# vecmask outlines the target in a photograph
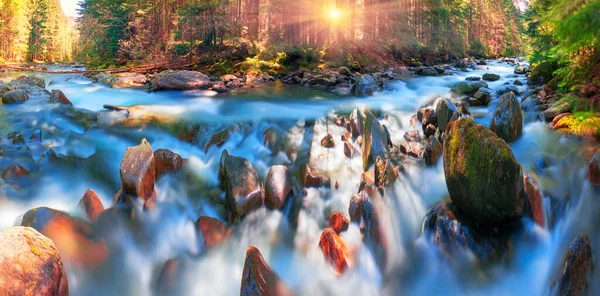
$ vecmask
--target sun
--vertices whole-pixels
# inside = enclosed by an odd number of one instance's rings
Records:
[[[329,18],[334,21],[338,20],[341,16],[342,14],[340,10],[336,9],[331,9],[329,12]]]

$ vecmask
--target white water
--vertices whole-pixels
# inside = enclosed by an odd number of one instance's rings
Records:
[[[405,165],[407,172],[386,194],[385,226],[393,247],[389,269],[381,273],[368,249],[363,245],[359,229],[354,224],[342,236],[355,250],[355,264],[340,277],[336,277],[324,259],[318,244],[319,237],[327,222],[328,214],[335,211],[347,212],[350,196],[357,191],[362,163],[360,157],[346,159],[339,137],[344,130],[325,120],[339,113],[366,106],[380,110],[390,117],[381,123],[387,126],[395,143],[410,129],[409,120],[419,107],[434,98],[447,95],[451,86],[467,77],[493,73],[501,75],[502,79],[488,84],[493,90],[512,80],[513,67],[494,62],[486,69],[440,77],[417,77],[394,83],[393,90],[378,93],[368,98],[340,98],[307,89],[277,85],[260,87],[223,96],[210,92],[170,92],[148,93],[142,90],[112,89],[83,77],[48,76],[46,81],[54,81],[48,89],[61,89],[77,108],[101,111],[103,105],[139,106],[140,113],[157,113],[193,122],[207,123],[209,127],[195,147],[180,141],[170,133],[155,128],[95,127],[87,132],[59,114],[50,113],[47,104],[33,99],[20,106],[3,106],[3,134],[19,129],[27,139],[34,127],[44,126],[44,146],[51,147],[59,154],[89,158],[75,170],[59,165],[39,170],[29,192],[19,195],[8,189],[5,199],[0,198],[0,228],[9,227],[20,214],[35,206],[45,206],[72,211],[87,188],[93,188],[108,207],[119,186],[119,165],[127,147],[137,144],[145,136],[154,148],[170,149],[189,159],[188,170],[196,187],[173,179],[163,179],[156,185],[160,203],[157,211],[142,215],[143,236],[116,220],[109,244],[110,255],[101,267],[80,266],[67,261],[70,291],[74,295],[135,294],[151,295],[156,270],[169,258],[179,258],[185,262],[180,284],[183,295],[239,295],[242,270],[247,246],[256,246],[283,281],[299,295],[430,295],[435,293],[481,295],[547,295],[566,250],[575,236],[582,231],[588,232],[594,251],[600,250],[599,195],[585,180],[586,158],[581,154],[586,143],[551,132],[540,122],[526,123],[522,137],[511,146],[525,173],[539,180],[540,189],[560,201],[568,194],[570,201],[565,211],[554,214],[557,223],[549,229],[541,229],[526,217],[524,232],[513,238],[513,260],[508,264],[496,264],[487,278],[474,281],[480,271],[472,270],[473,278],[467,278],[438,253],[430,238],[421,236],[422,221],[428,209],[448,197],[441,159],[437,166],[426,168],[423,164],[409,160]],[[233,236],[220,247],[206,251],[192,224],[201,215],[220,217],[220,210],[211,203],[208,191],[197,187],[218,188],[217,174],[221,152],[226,148],[230,154],[248,158],[263,179],[271,165],[294,163],[298,154],[274,153],[263,145],[264,131],[271,128],[283,131],[289,146],[311,150],[310,165],[314,172],[331,178],[332,188],[310,189],[295,238],[289,242],[281,233],[282,213],[263,209],[252,213],[233,229]],[[213,147],[205,154],[203,145],[213,132],[229,127],[230,123],[241,123],[221,148]],[[0,163],[4,168],[15,161],[32,170],[44,149],[31,148],[31,159],[3,157]],[[470,109],[480,123],[488,125],[497,98],[487,107]],[[550,155],[554,160],[548,168],[540,172],[534,168],[539,155]],[[320,141],[328,132],[332,133],[338,145],[332,149],[321,148]],[[307,121],[316,119],[311,143],[303,137]],[[597,272],[590,286],[591,294],[600,294],[600,278]],[[332,187],[339,180],[339,190]]]

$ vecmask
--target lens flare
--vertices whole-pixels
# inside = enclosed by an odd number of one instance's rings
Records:
[[[329,13],[329,18],[334,21],[338,20],[341,16],[342,15],[341,11],[336,9],[331,9]]]

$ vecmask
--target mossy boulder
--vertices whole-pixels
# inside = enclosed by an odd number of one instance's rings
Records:
[[[500,80],[500,75],[489,73],[487,73],[482,76],[483,81],[484,80],[487,81],[491,81],[491,82]]]
[[[207,89],[211,87],[212,85],[210,78],[206,75],[200,72],[184,70],[167,70],[156,75],[152,81],[152,90],[156,91],[159,90],[186,90]]]
[[[375,162],[377,155],[385,159],[389,153],[388,146],[390,140],[389,133],[385,127],[381,125],[375,115],[368,110],[366,110],[364,115],[360,114],[363,112],[357,112],[363,121],[360,129],[362,133],[363,140],[362,141],[362,152],[363,168],[366,172]]]
[[[453,102],[445,98],[439,98],[436,102],[437,126],[441,132],[445,131],[446,127],[449,122],[458,118],[459,114],[458,108],[454,104]]]
[[[483,87],[487,88],[488,86],[487,82],[482,81],[470,82],[464,81],[456,84],[452,87],[450,91],[451,97],[453,99],[458,99],[462,97],[463,96],[473,96],[479,89]]]
[[[225,191],[225,204],[228,216],[228,221],[231,223],[236,222],[248,213],[263,206],[264,200],[264,190],[260,181],[258,174],[250,162],[245,158],[234,156],[230,156],[225,149],[221,156],[218,176],[221,186]]]
[[[6,92],[2,97],[2,102],[5,104],[13,104],[22,103],[30,99],[29,98],[29,97],[25,91],[21,89],[16,89]]]
[[[522,123],[523,121],[521,107],[515,95],[511,92],[510,92],[501,96],[495,109],[490,124],[490,129],[507,142],[512,142],[521,136],[523,127]]]
[[[36,74],[28,76],[24,75],[16,79],[17,83],[43,88],[47,87],[46,86],[44,78],[40,75]]]
[[[510,147],[492,131],[468,118],[463,118],[450,123],[446,130],[447,135],[444,144],[444,169],[447,186],[453,203],[464,213],[484,225],[499,226],[513,222],[521,218],[525,212],[526,198],[524,194],[523,175],[521,167],[515,159]]]

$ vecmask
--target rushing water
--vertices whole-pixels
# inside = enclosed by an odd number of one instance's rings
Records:
[[[184,271],[177,282],[183,295],[238,295],[247,246],[256,246],[276,273],[297,295],[429,295],[433,294],[548,295],[568,247],[577,233],[588,232],[593,250],[600,250],[599,194],[585,179],[588,143],[550,131],[542,122],[533,120],[525,124],[522,138],[510,144],[526,175],[534,176],[545,195],[547,228],[538,227],[528,218],[524,218],[525,230],[512,238],[512,261],[495,264],[483,276],[477,269],[460,271],[437,251],[430,238],[421,235],[422,222],[427,210],[448,196],[441,159],[433,168],[409,159],[405,165],[407,172],[386,194],[385,230],[391,239],[390,267],[379,271],[371,253],[363,243],[359,228],[353,224],[342,236],[354,253],[354,265],[340,277],[336,276],[323,257],[317,242],[330,213],[336,211],[347,213],[350,196],[356,192],[362,171],[361,157],[345,158],[342,144],[326,150],[319,142],[329,132],[338,140],[344,130],[331,122],[336,114],[348,114],[353,108],[370,107],[390,116],[381,122],[388,127],[394,143],[398,143],[405,132],[411,130],[409,120],[419,107],[439,96],[447,96],[451,86],[467,77],[495,73],[502,77],[499,81],[488,83],[492,90],[525,76],[514,77],[512,66],[493,61],[482,69],[439,77],[415,77],[393,83],[389,89],[367,98],[341,97],[304,88],[275,84],[242,89],[223,95],[208,91],[150,93],[135,89],[113,89],[79,75],[45,75],[49,89],[61,89],[76,107],[101,113],[99,123],[90,129],[54,110],[58,106],[33,98],[25,104],[0,107],[0,135],[18,130],[27,138],[37,127],[43,130],[42,144],[28,143],[29,149],[14,147],[4,140],[0,168],[17,162],[33,172],[25,188],[16,189],[6,184],[1,188],[6,198],[0,199],[0,227],[5,228],[18,221],[19,215],[36,206],[46,206],[75,213],[77,202],[88,188],[94,188],[108,208],[120,186],[119,165],[127,147],[136,145],[146,137],[154,149],[169,149],[188,159],[188,179],[163,178],[157,182],[158,206],[155,211],[143,212],[134,226],[117,219],[109,224],[108,255],[96,261],[94,250],[84,254],[81,261],[66,262],[70,289],[73,295],[152,294],[157,272],[168,258],[178,258]],[[248,158],[263,179],[272,165],[292,163],[310,152],[309,163],[313,171],[339,183],[339,188],[310,189],[295,238],[282,235],[282,212],[263,209],[250,213],[240,224],[234,226],[231,239],[215,248],[206,251],[193,223],[201,214],[222,218],[222,209],[210,202],[218,185],[219,156],[225,148],[229,154]],[[196,146],[179,140],[176,135],[160,127],[112,125],[124,115],[115,111],[103,111],[103,104],[136,107],[135,117],[150,114],[160,117],[202,123],[202,133]],[[266,130],[280,132],[287,147],[295,147],[295,151],[272,151],[263,144]],[[223,147],[211,147],[205,154],[204,145],[213,133],[227,128],[236,123]],[[76,163],[39,165],[48,147],[63,157],[77,158]],[[489,126],[490,116],[497,102],[497,96],[488,107],[469,109],[478,122]],[[596,272],[590,284],[590,294],[600,295],[600,273]],[[545,169],[536,165],[543,156],[549,164]],[[314,121],[314,136],[304,131]]]

